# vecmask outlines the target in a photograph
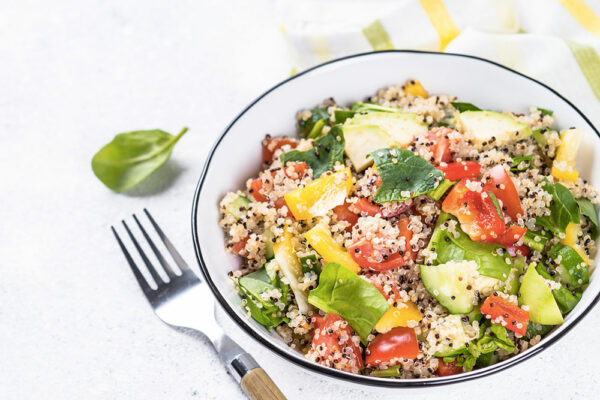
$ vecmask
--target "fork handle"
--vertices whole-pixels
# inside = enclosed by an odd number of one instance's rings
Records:
[[[286,400],[286,398],[267,374],[258,364],[252,356],[248,353],[242,353],[233,359],[230,364],[230,370],[238,380],[245,394],[252,400]]]

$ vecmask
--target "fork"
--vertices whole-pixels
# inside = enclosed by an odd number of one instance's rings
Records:
[[[144,212],[178,268],[172,268],[150,237],[137,216],[133,213],[133,218],[159,263],[160,267],[152,264],[127,224],[123,219],[122,224],[146,267],[152,280],[147,280],[131,256],[115,228],[110,227],[134,275],[155,313],[162,321],[174,328],[188,328],[199,332],[210,340],[229,372],[240,385],[245,394],[252,400],[285,400],[285,397],[271,379],[250,354],[246,352],[224,332],[217,322],[214,313],[214,298],[208,287],[189,267],[148,211],[144,208]],[[161,269],[168,278],[164,280],[159,273]]]

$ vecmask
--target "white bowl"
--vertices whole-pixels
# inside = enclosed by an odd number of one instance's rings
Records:
[[[219,302],[234,320],[249,334],[268,348],[293,363],[328,376],[372,385],[397,387],[438,385],[463,381],[487,375],[509,367],[534,355],[547,348],[570,330],[587,314],[600,298],[600,280],[593,274],[588,288],[577,306],[565,319],[564,323],[547,336],[538,344],[512,358],[482,369],[448,377],[399,380],[356,375],[321,366],[305,359],[303,355],[287,346],[278,336],[247,316],[227,272],[238,267],[240,259],[224,252],[224,235],[219,225],[219,202],[226,193],[243,187],[246,180],[258,173],[261,162],[261,141],[267,133],[274,135],[295,135],[295,114],[298,110],[311,107],[332,96],[338,104],[346,105],[366,98],[385,86],[401,83],[410,78],[419,79],[430,93],[457,95],[460,101],[470,102],[485,109],[506,110],[526,113],[532,105],[554,110],[556,119],[555,126],[561,129],[573,126],[584,129],[585,135],[577,163],[579,172],[596,187],[600,187],[600,181],[595,171],[600,170],[600,157],[593,156],[600,148],[600,135],[587,118],[571,103],[555,91],[542,83],[495,63],[475,57],[455,54],[408,51],[386,51],[354,55],[325,63],[289,78],[265,92],[244,109],[230,124],[216,142],[208,157],[194,197],[192,216],[192,228],[196,254],[202,272]]]

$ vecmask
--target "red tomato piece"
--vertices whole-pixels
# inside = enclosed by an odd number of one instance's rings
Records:
[[[490,190],[498,199],[502,201],[502,210],[515,222],[519,214],[524,216],[524,213],[517,190],[512,180],[502,165],[497,165],[489,171],[489,177],[487,181]]]
[[[520,335],[524,336],[526,333],[529,320],[529,313],[513,303],[495,294],[493,294],[486,299],[480,308],[482,314],[490,316],[492,322],[498,323],[510,330]]]
[[[296,147],[298,143],[296,140],[288,138],[278,138],[266,137],[262,142],[262,162],[270,164],[273,160],[273,156],[275,151],[279,149],[285,145],[290,145],[292,149]]]
[[[252,180],[249,185],[249,191],[251,195],[254,199],[255,200],[259,202],[265,202],[267,201],[267,197],[261,192],[263,188],[263,183],[262,179],[258,178],[253,180]]]
[[[515,242],[521,239],[522,236],[527,232],[526,228],[515,225],[507,226],[504,233],[500,236],[498,238],[495,242],[505,247],[513,246]]]
[[[416,359],[420,352],[418,341],[414,329],[406,327],[396,327],[385,333],[377,335],[369,344],[367,348],[365,361],[368,367],[375,367],[382,363],[388,362],[396,358],[411,359]]]
[[[416,254],[412,251],[412,247],[409,243],[412,238],[412,231],[408,228],[409,218],[403,218],[399,220],[397,225],[401,236],[405,237],[406,249],[398,253],[390,254],[385,254],[381,260],[375,259],[374,252],[381,249],[376,249],[371,242],[365,238],[361,238],[350,246],[348,250],[352,258],[363,268],[379,272],[386,271],[401,267],[415,258]]]
[[[453,129],[446,127],[439,127],[433,129],[428,132],[428,137],[434,144],[430,148],[430,150],[433,154],[433,162],[436,164],[443,162],[447,163],[452,161],[452,155],[450,151],[450,140],[448,135],[453,132]]]
[[[348,222],[350,225],[346,229],[346,231],[351,232],[353,226],[357,221],[359,217],[357,214],[351,211],[348,204],[344,202],[342,205],[336,206],[333,210],[339,220]]]
[[[441,377],[444,376],[448,376],[462,373],[463,371],[463,367],[457,366],[455,362],[445,363],[442,358],[438,358],[439,362],[438,363],[437,375]]]
[[[442,204],[442,210],[455,216],[459,221],[462,230],[474,241],[491,243],[496,241],[505,231],[505,223],[498,213],[491,198],[487,193],[487,187],[478,181],[470,180],[478,184],[482,184],[482,188],[481,192],[471,190],[467,187],[468,177],[456,183]]]
[[[248,240],[248,237],[245,238],[232,244],[231,249],[236,253],[242,256],[245,256],[245,252],[244,250]]]
[[[297,179],[303,177],[303,176],[305,172],[308,168],[307,164],[304,162],[298,162],[293,164],[290,163],[285,165],[287,166],[283,168],[286,176],[293,179]],[[271,175],[275,175],[276,171],[274,171]]]
[[[382,213],[380,205],[374,203],[368,199],[363,197],[359,197],[357,201],[354,203],[354,207],[358,210],[360,215],[374,216]]]
[[[316,314],[311,317],[314,332],[311,344],[310,351],[318,353],[319,358],[317,362],[327,366],[332,364],[341,369],[353,372],[350,365],[346,366],[342,363],[332,361],[336,359],[342,359],[341,354],[347,354],[349,358],[348,362],[359,370],[363,370],[362,350],[358,343],[360,341],[352,339],[355,337],[354,331],[345,320],[335,313],[331,313],[324,317],[320,315]],[[344,352],[345,347],[352,349],[352,352]]]
[[[465,178],[474,178],[478,177],[482,166],[478,163],[473,161],[463,161],[461,162],[455,162],[446,164],[442,166],[435,167],[443,172],[445,178],[451,181],[459,180]]]

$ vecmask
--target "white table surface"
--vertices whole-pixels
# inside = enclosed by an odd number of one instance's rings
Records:
[[[182,334],[167,327],[152,314],[110,232],[109,225],[148,206],[189,262],[194,263],[190,224],[191,198],[206,155],[217,135],[247,102],[278,81],[288,77],[291,67],[271,1],[4,1],[0,6],[0,288],[0,398],[5,399],[133,399],[238,399],[244,396],[221,365],[207,340]],[[565,338],[538,357],[492,377],[443,388],[384,391],[386,397],[413,399],[440,398],[504,399],[509,392],[512,398],[597,398],[600,312],[598,307]],[[176,133],[183,125],[191,127],[166,166],[130,194],[115,194],[105,188],[94,176],[89,165],[92,155],[118,132],[157,127]],[[376,389],[327,380],[306,372],[277,357],[249,337],[219,309],[219,320],[235,340],[251,352],[290,399],[363,399],[377,395]]]

